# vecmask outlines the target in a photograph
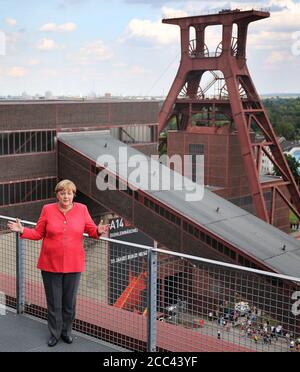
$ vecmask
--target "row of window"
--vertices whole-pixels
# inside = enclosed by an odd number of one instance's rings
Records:
[[[183,230],[187,232],[197,238],[221,253],[229,257],[234,260],[236,260],[236,252],[235,252],[228,247],[224,245],[220,242],[210,236],[206,234],[202,231],[190,224],[189,224],[185,221],[183,221]]]
[[[56,178],[46,178],[48,179],[34,180],[15,183],[6,183],[0,184],[0,206],[3,206],[16,204],[35,201],[49,199],[54,197],[54,191],[57,180]]]
[[[255,269],[262,269],[259,267],[249,260],[248,260],[244,257],[239,255],[238,262],[241,266],[244,266]]]
[[[41,152],[54,151],[56,131],[28,131],[26,132],[0,133],[0,155],[9,155],[29,153],[36,152]]]
[[[145,197],[144,200],[144,205],[149,208],[156,212],[158,214],[170,221],[179,226],[181,225],[181,219],[177,216],[176,216],[172,213],[163,207],[155,203],[151,200]]]

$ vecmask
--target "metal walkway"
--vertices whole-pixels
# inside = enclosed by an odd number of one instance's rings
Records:
[[[69,345],[60,340],[55,347],[48,347],[47,343],[49,336],[47,325],[45,321],[25,315],[18,315],[14,312],[6,309],[6,315],[0,315],[0,352],[109,352],[125,352],[126,350],[116,346],[98,340],[80,333],[74,331],[73,334],[74,339],[73,343]]]

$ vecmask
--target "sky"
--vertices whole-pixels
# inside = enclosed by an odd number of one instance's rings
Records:
[[[180,62],[179,37],[179,27],[163,24],[161,18],[204,14],[229,8],[233,9],[268,8],[271,13],[271,17],[261,21],[252,23],[249,28],[247,55],[249,69],[259,94],[278,93],[300,93],[300,0],[231,1],[147,0],[25,0],[0,0],[0,95],[43,94],[47,91],[51,91],[53,95],[87,95],[93,92],[100,96],[108,92],[114,95],[154,96],[167,94],[174,79]],[[208,44],[213,50],[218,42],[218,28],[212,28]]]

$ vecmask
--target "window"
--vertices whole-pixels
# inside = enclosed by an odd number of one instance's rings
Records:
[[[218,242],[218,245],[217,250],[221,253],[225,252],[224,251],[224,247],[222,243]]]
[[[202,144],[190,144],[189,147],[189,153],[192,157],[192,181],[195,182],[196,182],[197,179],[196,158],[197,155],[204,155],[204,145]]]
[[[234,251],[230,250],[230,257],[234,260],[236,260],[236,253]]]
[[[36,134],[37,142],[37,152],[41,152],[42,150],[42,134],[41,132],[37,132]]]
[[[165,209],[162,207],[160,207],[160,209],[159,214],[164,217],[165,215]]]
[[[228,247],[225,246],[224,249],[224,254],[228,256],[230,255],[230,251]]]
[[[36,180],[32,180],[34,181],[31,181],[31,188],[32,196],[32,200],[36,200],[37,198],[37,193]]]
[[[3,190],[4,186],[0,184],[0,206],[3,206],[4,205]]]
[[[20,153],[20,133],[14,133],[14,147],[13,147],[15,151],[13,152],[17,153]]]
[[[14,198],[14,184],[12,183],[13,184],[9,184],[9,204],[14,204],[15,199]]]
[[[5,184],[7,185],[4,185],[4,195],[3,193],[4,201],[4,205],[8,205],[9,203],[9,184]]]
[[[189,154],[192,155],[204,155],[204,145],[202,144],[190,144],[189,147]]]
[[[37,180],[20,182],[3,184],[0,184],[0,206],[8,205],[12,205],[27,202],[49,199],[55,197],[53,192],[56,182],[56,178],[51,178],[49,179]]]
[[[47,132],[41,132],[42,149],[41,151],[44,152],[48,151],[47,150]]]
[[[30,132],[26,132],[25,135],[25,152],[29,153],[30,151],[31,153],[31,134]]]
[[[16,183],[15,186],[15,203],[17,204],[21,202],[21,183]]]
[[[212,247],[215,249],[219,248],[218,247],[218,242],[214,239],[212,239]]]
[[[50,132],[45,132],[47,136],[47,140],[46,151],[52,151],[54,148],[54,132],[50,131],[52,132],[48,131]]]
[[[2,136],[3,150],[0,154],[6,155],[9,154],[9,139],[8,139],[9,137],[7,133],[4,133]]]
[[[22,182],[21,185],[21,193],[20,191],[21,197],[20,202],[26,202],[26,182]],[[46,199],[46,197],[43,197],[43,199]]]
[[[21,132],[20,135],[20,144],[19,153],[25,153],[26,151],[26,136],[25,132]]]
[[[36,131],[34,132],[20,132],[4,133],[0,133],[0,156],[7,155],[20,154],[34,152],[39,152],[54,151],[54,139],[56,132],[54,131]]]
[[[31,152],[37,152],[37,139],[35,131],[33,134],[32,132],[31,139]]]

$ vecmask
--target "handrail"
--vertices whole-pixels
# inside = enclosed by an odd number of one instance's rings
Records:
[[[238,265],[214,260],[190,255],[176,252],[139,244],[103,237],[101,236],[99,240],[105,241],[109,243],[121,244],[127,246],[138,248],[146,250],[170,255],[178,257],[183,259],[187,259],[204,263],[211,264],[228,268],[247,272],[255,274],[265,275],[266,276],[284,280],[295,282],[300,282],[300,278],[295,277],[261,270],[259,270]],[[17,219],[15,218],[0,215],[0,219],[3,219],[9,221],[14,221]],[[25,220],[21,220],[21,222],[32,226],[36,226],[36,223],[30,222]],[[84,233],[83,236],[89,238],[88,234]]]

